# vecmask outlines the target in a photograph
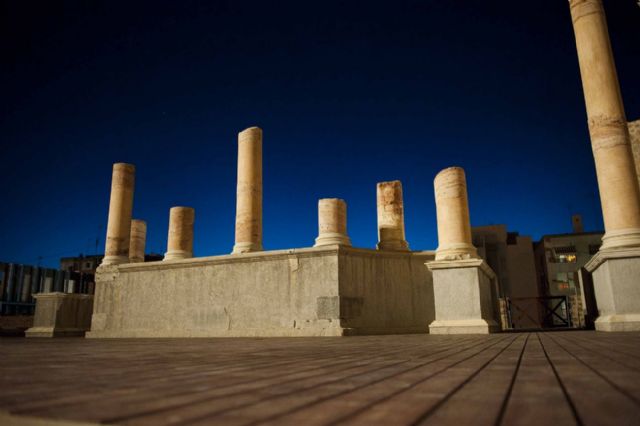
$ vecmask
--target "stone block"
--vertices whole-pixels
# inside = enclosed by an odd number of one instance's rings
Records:
[[[435,261],[426,263],[427,267],[433,274],[433,281],[435,308],[435,320],[429,326],[429,332],[433,334],[486,334],[499,331],[500,327],[497,322],[498,306],[495,274],[482,259],[467,259],[452,261]]]
[[[25,331],[26,337],[57,337],[84,336],[85,332],[90,329],[91,316],[93,305],[93,296],[85,294],[74,294],[56,292],[52,293],[42,293],[34,295],[36,302],[36,307],[33,326]]]
[[[629,248],[598,252],[585,266],[593,275],[594,288],[598,310],[598,317],[595,322],[595,330],[608,332],[623,331],[640,331],[640,248]]]
[[[111,265],[99,268],[96,275],[96,295],[91,330],[86,336],[93,338],[118,337],[216,337],[263,336],[331,336],[371,334],[426,333],[433,318],[433,302],[430,273],[423,264],[434,257],[433,252],[387,252],[333,245],[320,247],[272,251],[134,264]]]

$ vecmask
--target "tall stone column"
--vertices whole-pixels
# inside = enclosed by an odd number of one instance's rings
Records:
[[[171,207],[170,212],[168,238],[167,251],[164,256],[164,260],[169,260],[191,258],[193,255],[193,230],[195,213],[193,208],[185,207]]]
[[[342,199],[331,198],[333,199],[320,199],[318,205],[319,234],[315,241],[314,247],[330,245],[336,245],[352,246],[347,233],[346,204]]]
[[[436,251],[436,260],[452,260],[477,258],[477,250],[472,244],[472,239],[467,194],[466,180],[464,170],[459,167],[451,167],[440,171],[434,181],[436,205],[438,239],[439,245]]]
[[[129,254],[129,259],[131,263],[144,262],[145,258],[145,252],[146,238],[147,226],[145,221],[136,219],[131,220],[131,232]]]
[[[640,305],[638,276],[640,278],[640,190],[630,143],[630,139],[604,12],[601,0],[569,0],[575,36],[591,140],[602,207],[605,230],[602,248],[584,267],[593,274],[594,287],[599,313],[594,326],[601,331],[640,331]]]
[[[378,231],[378,240],[377,249],[384,250],[409,251],[409,247],[405,237],[404,213],[403,200],[402,185],[400,181],[394,181],[377,183],[377,209]]]
[[[129,261],[130,230],[132,214],[135,177],[135,166],[131,164],[121,163],[115,163],[113,167],[112,181],[106,239],[105,255],[102,261],[101,265],[108,265],[126,263]]]
[[[575,36],[592,146],[595,162],[605,227],[602,250],[614,249],[620,247],[640,247],[640,195],[624,109],[613,56],[610,44],[606,20],[601,0],[569,0]]]
[[[430,334],[484,334],[498,331],[500,327],[497,321],[499,317],[497,283],[495,274],[484,260],[478,258],[476,250],[472,245],[465,175],[464,170],[458,167],[451,167],[440,172],[434,180],[439,245],[434,260],[426,263],[433,277],[434,299],[436,318],[429,326]]]
[[[640,119],[628,123],[628,127],[630,135],[630,139],[638,181],[639,189],[640,187]]]
[[[237,199],[235,233],[235,243],[232,253],[243,253],[263,250],[262,243],[262,130],[256,126],[244,130],[238,134],[238,158],[237,181]]]

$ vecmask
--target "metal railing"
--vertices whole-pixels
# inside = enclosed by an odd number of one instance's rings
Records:
[[[568,296],[548,296],[544,297],[520,298],[506,298],[506,310],[508,324],[511,329],[555,328],[569,328],[573,327],[571,315],[571,305]]]

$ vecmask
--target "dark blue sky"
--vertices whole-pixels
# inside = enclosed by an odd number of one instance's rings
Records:
[[[148,220],[148,251],[165,253],[169,207],[184,204],[196,208],[195,255],[227,254],[233,246],[237,131],[256,124],[264,129],[264,247],[270,249],[310,246],[317,234],[317,199],[338,196],[348,202],[348,230],[355,246],[374,247],[376,242],[375,183],[399,178],[404,185],[407,237],[412,249],[434,249],[437,245],[433,179],[440,169],[456,164],[467,171],[472,225],[504,223],[512,230],[533,236],[570,231],[570,212],[582,212],[587,229],[603,228],[572,29],[567,0],[520,2],[502,0],[428,1],[155,1],[1,1],[1,46],[0,177],[3,190],[0,213],[0,260],[43,264],[56,266],[59,256],[93,253],[96,237],[103,252],[112,162],[132,162],[138,167],[133,217]],[[628,118],[640,118],[640,9],[634,0],[604,0]]]

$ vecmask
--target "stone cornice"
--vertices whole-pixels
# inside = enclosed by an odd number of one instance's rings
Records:
[[[434,251],[403,251],[381,250],[351,247],[336,245],[331,246],[265,251],[192,258],[149,262],[101,266],[98,270],[98,274],[111,273],[120,273],[150,270],[160,270],[179,269],[192,266],[201,266],[237,263],[259,262],[269,260],[281,260],[293,257],[299,258],[348,254],[371,256],[404,257],[411,256],[418,256],[422,257],[429,256],[434,257]]]
[[[585,264],[585,269],[591,273],[594,271],[605,262],[609,260],[617,259],[634,258],[640,258],[640,247],[631,247],[629,248],[621,248],[606,250],[602,250],[597,253]]]
[[[472,258],[474,259],[452,260],[442,260],[426,262],[425,264],[429,270],[447,269],[464,268],[479,268],[487,275],[492,279],[497,278],[494,272],[484,260],[480,258]]]

